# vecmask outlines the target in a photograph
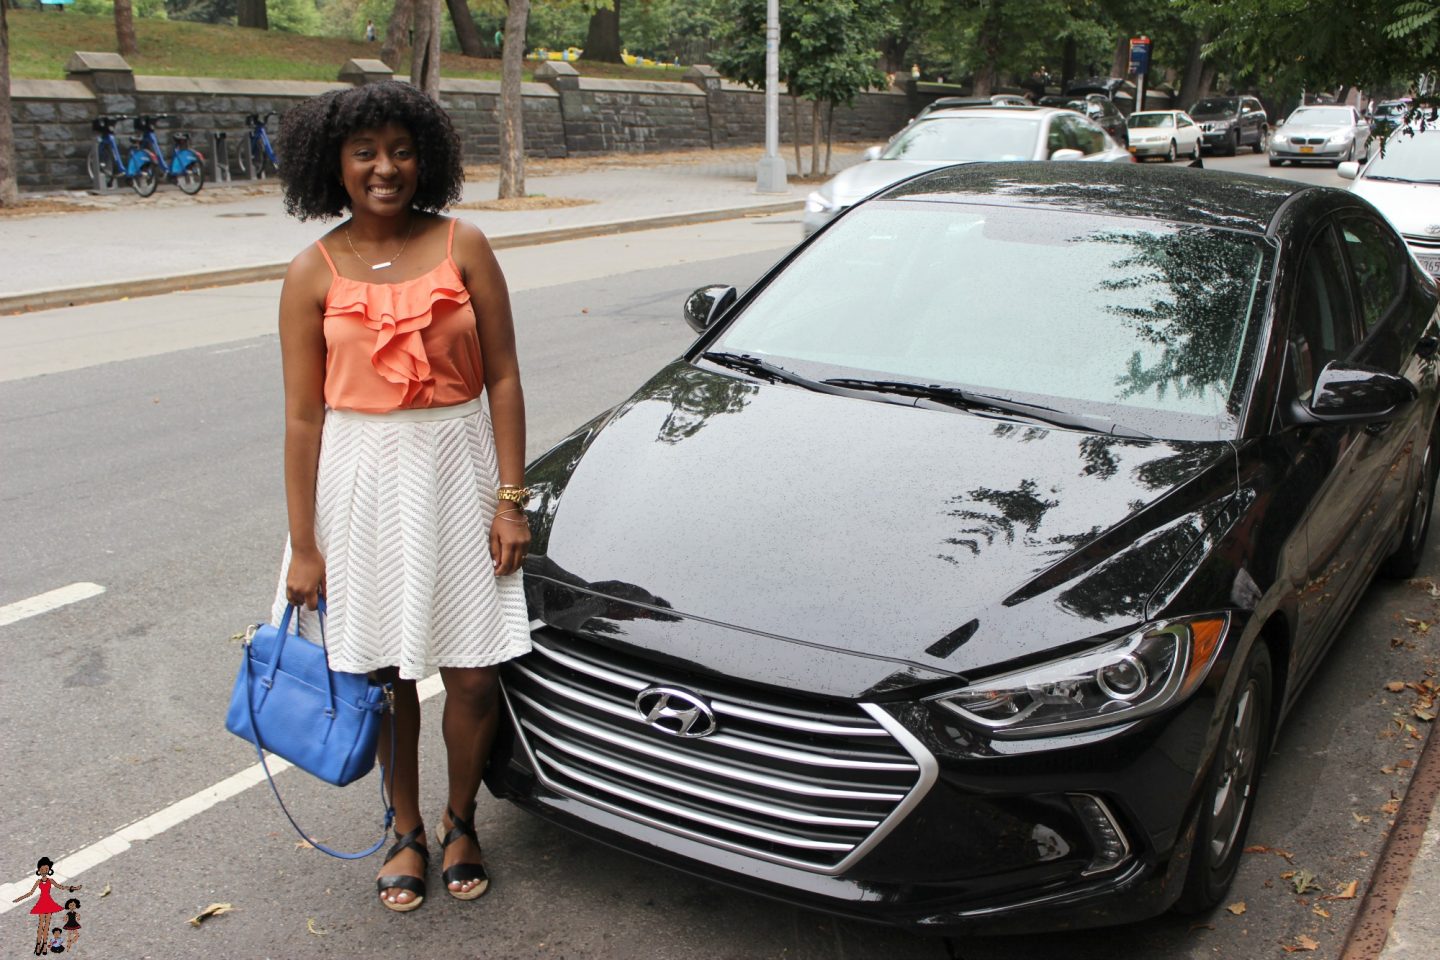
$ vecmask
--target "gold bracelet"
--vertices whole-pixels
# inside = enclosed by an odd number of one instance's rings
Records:
[[[505,513],[496,513],[496,519],[503,519],[515,523],[521,523],[528,524],[528,519],[522,515],[520,519],[516,519],[506,514],[512,513],[516,513],[519,511],[508,511]]]
[[[523,507],[528,501],[532,495],[532,490],[524,486],[509,484],[502,484],[497,489],[497,500],[509,501]]]

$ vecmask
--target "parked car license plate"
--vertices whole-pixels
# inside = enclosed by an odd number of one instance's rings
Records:
[[[1315,148],[1311,146],[1303,146],[1299,149],[1301,153],[1315,153]]]
[[[1417,258],[1424,269],[1434,276],[1440,276],[1440,256],[1424,256]]]

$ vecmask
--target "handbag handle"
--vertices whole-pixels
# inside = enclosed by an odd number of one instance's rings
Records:
[[[255,739],[254,744],[260,763],[277,801],[288,821],[306,843],[327,854],[340,859],[353,860],[363,859],[377,852],[386,842],[395,814],[393,805],[387,797],[385,787],[387,769],[393,769],[396,735],[393,690],[389,683],[384,685],[390,718],[390,764],[380,763],[380,797],[385,809],[381,837],[366,850],[353,853],[335,850],[310,837],[292,816],[285,804],[269,770],[255,713],[249,674],[251,660],[248,650],[242,661],[247,707]],[[279,626],[280,640],[273,662],[278,666],[292,615],[296,609],[295,604],[288,604]],[[324,645],[324,604],[322,598],[319,609],[322,645]],[[327,682],[330,675],[327,647]],[[333,682],[330,693],[333,710]],[[275,675],[273,666],[270,676]]]

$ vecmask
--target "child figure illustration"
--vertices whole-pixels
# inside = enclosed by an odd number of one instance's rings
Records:
[[[38,917],[37,932],[34,954],[39,957],[50,952],[51,944],[46,935],[51,928],[51,920],[62,908],[52,897],[50,891],[55,884],[51,875],[53,871],[53,863],[48,857],[41,857],[37,863],[36,874],[38,878],[27,893],[14,899],[14,903],[20,903],[39,891],[39,898],[30,911],[31,915]],[[64,887],[71,893],[82,888],[77,884]],[[60,928],[53,928],[58,932]]]
[[[55,926],[52,930],[52,935],[48,945],[48,949],[50,953],[63,953],[65,949],[62,937],[62,928]]]
[[[63,927],[66,937],[64,946],[73,952],[81,927],[78,921],[78,914],[81,904],[77,898],[70,898],[65,901],[64,908],[67,913],[67,918]]]

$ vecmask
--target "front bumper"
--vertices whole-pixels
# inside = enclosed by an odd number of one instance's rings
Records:
[[[1289,143],[1277,143],[1272,139],[1268,155],[1273,159],[1299,161],[1316,161],[1337,162],[1343,160],[1353,147],[1352,143],[1333,144],[1329,143],[1314,145],[1297,145]]]
[[[742,801],[769,807],[783,804],[762,783],[788,771],[754,768],[748,790],[728,779],[712,789],[684,765],[674,777],[649,757],[693,749],[703,768],[705,743],[658,735],[640,718],[595,712],[602,693],[588,675],[578,686],[589,699],[578,708],[557,702],[565,673],[539,651],[503,667],[506,717],[486,779],[491,791],[552,822],[640,857],[755,893],[828,912],[935,934],[1075,929],[1141,920],[1166,910],[1180,893],[1196,809],[1198,787],[1213,747],[1209,731],[1215,703],[1208,686],[1171,711],[1121,728],[1069,736],[1064,745],[992,740],[970,729],[947,712],[921,702],[869,705],[817,702],[814,715],[878,714],[919,768],[912,789],[870,837],[860,832],[854,855],[838,853],[830,860],[802,849],[753,839],[774,829],[772,821],[722,808],[716,826],[705,821],[717,807],[708,794],[732,792]],[[672,667],[621,658],[601,650],[605,671],[698,691],[737,690],[718,678],[686,675]],[[1124,854],[1104,858],[1106,836],[1086,798],[1096,800],[1123,842]],[[556,719],[610,730],[611,739],[581,743],[554,724]],[[573,660],[598,649],[571,638],[555,648]],[[805,704],[802,697],[747,690],[761,703]],[[834,772],[820,782],[842,790],[857,786]],[[799,839],[841,836],[844,831],[816,828]],[[648,756],[614,747],[627,739],[636,741]],[[797,813],[811,813],[811,806],[791,803]],[[853,755],[841,744],[834,755]]]
[[[1140,157],[1164,156],[1168,154],[1170,146],[1170,140],[1151,143],[1138,143],[1132,138],[1127,147],[1133,156]],[[1177,147],[1177,157],[1180,152]]]

